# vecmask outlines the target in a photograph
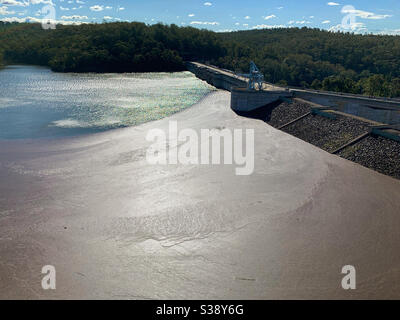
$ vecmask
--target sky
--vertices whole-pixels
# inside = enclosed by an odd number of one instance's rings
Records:
[[[400,35],[400,0],[382,0],[378,1],[364,0],[329,1],[325,0],[223,0],[0,0],[0,20],[23,22],[28,21],[37,22],[44,18],[55,19],[58,23],[69,24],[92,23],[100,23],[104,21],[137,21],[153,24],[158,22],[209,29],[217,32],[268,28],[291,27],[308,27],[324,29],[334,31],[348,31],[358,33],[393,34]],[[54,9],[48,7],[52,5]]]

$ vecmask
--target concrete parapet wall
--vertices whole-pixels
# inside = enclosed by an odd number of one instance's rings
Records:
[[[382,98],[371,98],[359,95],[351,95],[326,92],[319,92],[315,91],[291,89],[290,91],[294,94],[294,97],[298,98],[329,107],[342,112],[355,115],[364,118],[383,123],[391,124],[400,123],[400,102],[395,100]]]

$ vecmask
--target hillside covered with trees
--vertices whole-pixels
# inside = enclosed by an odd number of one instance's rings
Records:
[[[55,30],[43,30],[39,24],[17,24],[0,26],[0,49],[4,54],[4,59],[9,63],[20,63],[42,65],[51,67],[53,71],[68,72],[140,72],[163,71],[179,71],[185,69],[184,60],[194,60],[215,59],[224,55],[225,51],[215,33],[209,31],[192,28],[180,28],[175,25],[168,26],[160,24],[149,26],[142,23],[105,23],[103,24],[88,24],[77,26],[66,26],[58,25]]]
[[[348,33],[335,33],[317,29],[301,28],[252,30],[226,33],[219,33],[188,27],[158,24],[149,26],[142,23],[109,23],[74,26],[64,26],[58,25],[56,30],[43,30],[39,24],[8,24],[0,22],[0,62],[32,64],[48,66],[58,72],[133,72],[174,71],[185,70],[184,61],[189,60],[207,62],[239,72],[247,72],[250,60],[254,60],[265,76],[266,81],[283,85],[296,86],[333,91],[345,92],[378,96],[400,97],[400,36],[357,35]]]
[[[333,91],[345,92],[378,96],[400,96],[400,36],[360,35],[345,33],[335,33],[317,29],[301,28],[290,28],[286,29],[257,30],[233,32],[220,34],[220,38],[224,40],[227,51],[226,56],[219,59],[218,64],[223,67],[235,70],[241,70],[248,67],[250,59],[254,61],[265,75],[267,81],[284,85],[296,86]]]

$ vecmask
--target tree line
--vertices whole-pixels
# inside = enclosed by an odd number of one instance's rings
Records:
[[[297,86],[322,90],[363,94],[374,96],[400,96],[400,36],[376,35],[358,35],[350,33],[335,33],[317,29],[303,28],[285,28],[287,29],[256,30],[225,33],[220,35],[228,49],[227,55],[219,59],[218,64],[224,67],[239,71],[247,67],[250,60],[254,60],[269,82],[292,86]]]
[[[0,23],[0,65],[2,60],[6,63],[22,63],[49,66],[52,70],[62,72],[128,72],[179,71],[185,69],[184,61],[192,60],[210,63],[239,72],[248,72],[249,61],[254,61],[264,74],[266,80],[276,84],[342,92],[380,96],[400,97],[400,36],[376,35],[359,35],[348,33],[334,33],[318,29],[298,28],[267,29],[220,33],[188,27],[179,27],[175,25],[132,23],[123,22],[69,26],[58,25],[56,30],[43,30],[39,24]]]
[[[133,72],[180,71],[185,69],[184,60],[193,60],[215,59],[224,54],[224,49],[216,34],[210,31],[193,28],[180,28],[175,25],[168,26],[161,24],[149,26],[143,23],[120,23],[86,24],[78,26],[66,26],[58,25],[56,30],[43,30],[39,24],[13,24],[7,27],[0,27],[0,49],[4,54],[4,59],[9,63],[25,63],[49,66],[52,70],[62,72]]]

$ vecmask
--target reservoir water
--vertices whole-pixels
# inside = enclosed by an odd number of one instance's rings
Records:
[[[113,74],[90,74],[56,73],[46,68],[31,66],[9,66],[0,70],[0,139],[22,139],[62,137],[99,132],[111,129],[136,125],[161,118],[182,110],[196,103],[215,88],[198,79],[191,72],[167,73]]]

